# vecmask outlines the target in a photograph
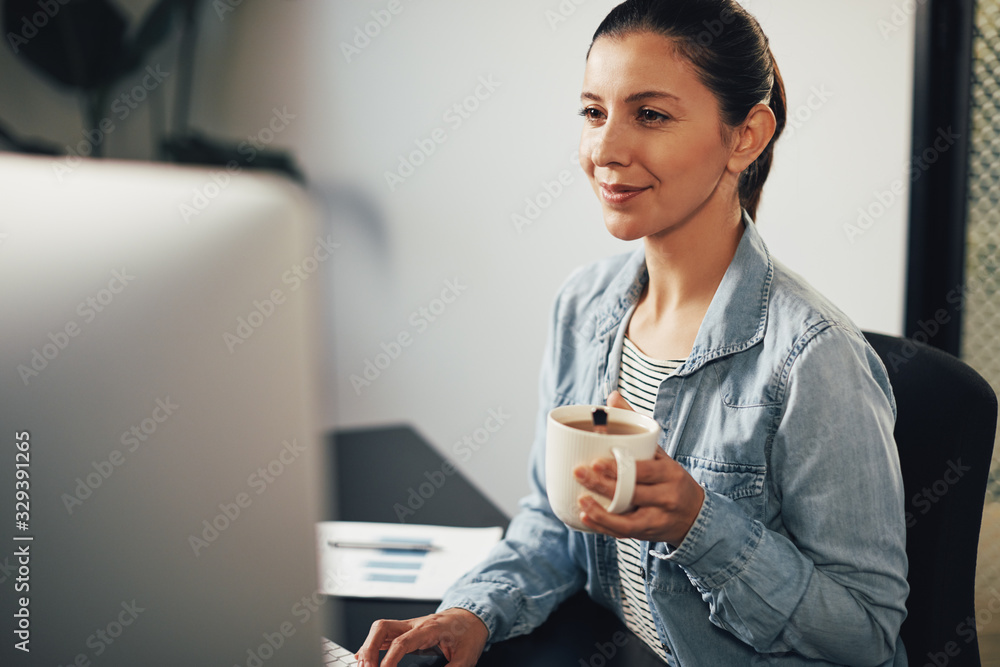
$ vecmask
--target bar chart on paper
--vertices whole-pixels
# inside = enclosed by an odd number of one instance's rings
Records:
[[[423,525],[350,522],[324,522],[316,525],[322,593],[336,596],[399,599],[440,600],[449,585],[483,558],[502,536],[502,528],[459,528]]]

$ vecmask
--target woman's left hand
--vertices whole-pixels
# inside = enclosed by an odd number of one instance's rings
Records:
[[[704,490],[684,468],[658,448],[654,460],[636,462],[636,484],[633,499],[634,510],[624,514],[611,514],[590,496],[580,496],[581,521],[591,529],[617,538],[633,538],[655,542],[665,542],[675,547],[680,545],[700,512],[704,498]],[[574,471],[576,478],[585,488],[608,498],[613,498],[617,476],[615,459],[597,459],[590,465],[578,466]],[[613,392],[607,402],[608,406],[631,409],[618,392]]]

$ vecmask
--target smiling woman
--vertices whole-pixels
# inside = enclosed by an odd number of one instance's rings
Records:
[[[588,54],[581,97],[583,122],[579,155],[613,237],[643,241],[641,250],[583,267],[570,277],[557,297],[541,376],[539,426],[529,467],[533,491],[488,559],[453,585],[436,614],[415,620],[376,622],[358,655],[365,665],[395,665],[404,653],[438,645],[452,665],[474,665],[486,644],[529,632],[580,587],[613,612],[668,665],[906,665],[899,633],[907,597],[904,511],[898,458],[892,436],[895,406],[885,369],[856,326],[841,311],[772,257],[753,221],[776,141],[786,122],[783,84],[766,37],[755,20],[733,0],[629,0],[615,8],[598,28]],[[552,512],[546,487],[545,416],[564,404],[604,404],[647,414],[661,426],[655,459],[636,462],[633,509],[614,515],[586,493],[579,500],[579,519],[590,532],[569,529]],[[614,459],[602,459],[567,472],[592,492],[612,499],[618,477]]]
[[[774,115],[765,104],[754,104],[733,128],[721,119],[720,103],[704,83],[696,67],[676,49],[675,43],[651,32],[632,32],[619,37],[610,36],[596,41],[590,51],[581,99],[585,105],[581,112],[586,120],[580,143],[580,162],[602,204],[610,233],[624,240],[643,238],[687,222],[696,215],[718,218],[723,207],[731,207],[745,169],[770,141],[777,125]],[[752,216],[760,190],[748,186],[745,206]],[[640,221],[652,224],[654,228],[634,227]]]

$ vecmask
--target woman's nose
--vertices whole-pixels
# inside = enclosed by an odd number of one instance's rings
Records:
[[[614,165],[626,166],[630,163],[632,147],[630,143],[631,139],[627,129],[616,121],[609,120],[600,127],[595,129],[590,148],[591,159],[596,166],[605,166]]]

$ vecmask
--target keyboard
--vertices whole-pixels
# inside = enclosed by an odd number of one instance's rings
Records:
[[[326,638],[323,638],[323,651],[324,663],[326,667],[356,667],[357,663],[352,652]]]
[[[323,638],[322,642],[323,646],[322,651],[325,667],[356,667],[358,663],[352,652],[327,638]],[[439,667],[447,664],[445,659],[438,650],[434,649],[422,653],[405,655],[400,665],[420,665],[426,667]]]

